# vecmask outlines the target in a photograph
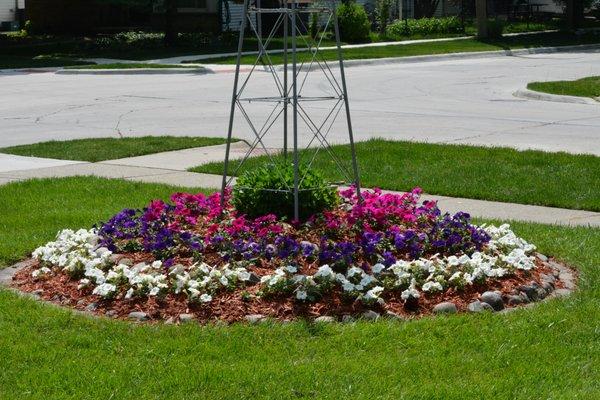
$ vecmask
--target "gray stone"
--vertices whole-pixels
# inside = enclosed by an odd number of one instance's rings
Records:
[[[83,299],[81,299],[77,301],[76,305],[78,306],[82,306],[87,302]]]
[[[456,305],[454,303],[450,302],[444,302],[437,304],[433,309],[433,313],[438,314],[452,314],[457,313],[458,310]]]
[[[261,279],[256,273],[252,272],[251,271],[250,276],[247,282],[253,284],[261,283],[260,282]]]
[[[336,322],[336,319],[334,317],[330,316],[318,316],[320,317],[315,318],[314,322],[319,323],[332,323]]]
[[[539,298],[538,287],[537,287],[533,285],[523,285],[518,288],[524,293],[525,293],[529,300],[533,302],[538,300]]]
[[[252,324],[256,324],[264,321],[266,318],[264,315],[260,314],[253,314],[251,315],[247,315],[244,317],[246,320],[248,322]]]
[[[371,310],[366,310],[368,311],[364,311],[361,315],[363,319],[370,320],[374,321],[379,319],[380,318],[380,314],[376,312]]]
[[[548,260],[547,256],[544,255],[540,253],[536,253],[537,259],[538,257],[541,261],[545,262],[549,261]]]
[[[501,294],[497,292],[490,291],[486,291],[480,296],[480,300],[485,303],[489,304],[495,311],[499,311],[503,309],[504,309],[504,305]]]
[[[9,285],[12,281],[13,277],[18,271],[18,269],[13,267],[7,267],[9,268],[0,269],[0,285]]]
[[[554,296],[559,297],[564,297],[569,296],[572,292],[572,291],[568,289],[560,288],[561,289],[556,289],[553,294]]]
[[[134,264],[132,268],[139,269],[143,268],[146,264],[147,263],[141,262],[139,263]]]
[[[118,315],[116,311],[114,310],[110,310],[105,313],[106,318],[107,317],[112,318],[116,318]]]
[[[164,324],[169,325],[173,325],[175,323],[175,319],[174,317],[170,317],[164,321]]]
[[[179,321],[183,323],[193,322],[195,318],[193,314],[184,313],[179,315]]]
[[[506,297],[506,304],[510,306],[513,306],[521,304],[527,303],[528,299],[525,299],[525,296],[519,295],[510,295]]]
[[[343,315],[341,320],[343,324],[344,323],[351,323],[355,322],[355,318],[353,316],[349,315]]]
[[[120,254],[114,253],[110,255],[109,260],[112,264],[118,264],[120,260],[123,256]]]
[[[97,307],[97,303],[89,303],[85,308],[86,311],[91,312],[96,311]]]
[[[556,279],[553,275],[547,274],[541,274],[540,276],[542,283],[546,283],[547,282],[553,284],[553,286],[556,281]]]
[[[474,313],[478,313],[486,311],[493,311],[493,308],[487,303],[477,300],[472,302],[467,306],[467,310],[470,312]]]
[[[149,319],[148,315],[144,312],[139,312],[135,311],[137,312],[132,312],[128,314],[128,318],[134,320],[141,321],[145,321]]]
[[[38,297],[42,295],[43,294],[43,290],[41,289],[37,289],[31,292],[31,294],[35,296],[39,296]]]
[[[391,311],[386,311],[385,316],[386,318],[394,320],[403,320],[406,319],[402,316],[398,314]]]
[[[549,294],[553,292],[555,288],[554,284],[553,284],[549,282],[544,282],[542,285],[542,289],[547,293],[545,294]]]
[[[122,258],[119,260],[119,264],[122,264],[130,267],[133,266],[133,261],[129,258]]]

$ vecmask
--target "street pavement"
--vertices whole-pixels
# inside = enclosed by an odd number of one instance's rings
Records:
[[[534,80],[573,79],[591,75],[600,75],[600,52],[595,51],[439,61],[373,66],[354,66],[346,69],[353,126],[356,140],[380,137],[401,140],[511,147],[518,149],[536,149],[600,155],[600,105],[558,103],[517,98],[512,94]],[[202,75],[59,75],[51,73],[34,73],[0,72],[0,147],[56,139],[157,135],[182,135],[225,136],[234,74],[222,73]],[[276,96],[277,92],[273,77],[267,71],[257,71],[245,89],[244,96]],[[309,75],[303,90],[304,96],[323,96],[334,94],[321,72],[315,71]],[[243,105],[258,131],[271,109],[269,105],[261,101]],[[321,124],[333,102],[305,102],[301,104],[317,125]],[[327,137],[332,143],[343,143],[348,141],[343,109]],[[266,147],[282,147],[282,124],[278,121],[264,139]],[[252,141],[254,136],[239,112],[234,125],[234,136]],[[300,146],[308,145],[313,136],[301,118],[299,122]]]

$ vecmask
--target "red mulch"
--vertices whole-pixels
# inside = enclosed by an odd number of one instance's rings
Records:
[[[90,303],[96,303],[97,307],[93,314],[104,315],[110,311],[113,317],[126,319],[131,311],[141,311],[147,313],[151,321],[167,320],[172,317],[175,321],[180,314],[192,314],[202,323],[220,320],[229,323],[242,320],[248,314],[258,314],[284,321],[300,318],[312,318],[324,315],[338,316],[358,314],[368,309],[359,302],[350,303],[342,298],[340,291],[336,290],[328,294],[316,303],[302,304],[294,300],[293,296],[285,297],[255,298],[244,300],[244,295],[257,293],[259,285],[249,286],[213,296],[213,301],[208,304],[189,305],[184,294],[178,295],[170,294],[163,298],[101,300],[100,296],[92,295],[90,289],[78,290],[78,280],[72,280],[65,274],[56,274],[44,280],[36,281],[31,277],[31,273],[38,265],[35,263],[17,272],[13,279],[13,286],[24,292],[37,292],[43,300],[84,311]],[[530,272],[519,271],[514,275],[500,279],[491,279],[484,285],[474,285],[460,291],[450,289],[443,293],[428,295],[423,294],[415,307],[407,308],[398,293],[384,291],[385,306],[369,308],[381,313],[390,311],[406,318],[416,318],[431,314],[433,306],[441,302],[450,301],[456,304],[459,311],[466,311],[468,303],[478,299],[480,294],[489,290],[497,290],[506,295],[519,293],[518,286],[535,282],[541,284],[541,274],[557,275],[547,263],[536,259],[537,268]],[[260,276],[273,272],[273,266],[262,265],[248,269]],[[125,254],[135,263],[143,261],[151,262],[153,257],[143,254]],[[187,265],[191,263],[187,258],[174,261]],[[316,266],[310,265],[304,272],[312,273]],[[557,289],[564,287],[557,278],[555,285]]]

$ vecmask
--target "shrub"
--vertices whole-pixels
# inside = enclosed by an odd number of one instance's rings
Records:
[[[286,217],[291,221],[294,216],[294,198],[293,189],[287,192],[274,190],[286,190],[294,187],[294,169],[292,164],[286,164],[277,166],[271,165],[263,166],[246,172],[238,178],[233,190],[233,198],[232,203],[239,212],[253,218],[273,213],[279,217]],[[299,216],[302,221],[315,214],[331,208],[337,204],[338,198],[335,188],[327,184],[321,174],[311,169],[301,167],[299,171],[300,180],[299,205]]]
[[[493,20],[488,20],[487,25],[488,38],[494,39],[502,37],[505,25],[505,22],[499,19],[495,19]]]
[[[385,34],[387,29],[388,23],[390,19],[390,13],[392,5],[391,0],[377,0],[376,7],[376,18],[378,27],[381,34]]]
[[[365,9],[360,5],[354,2],[348,2],[340,5],[337,9],[338,22],[340,31],[341,40],[348,42],[363,42],[368,41],[370,32],[370,23]]]
[[[454,34],[463,33],[464,31],[462,24],[459,18],[455,17],[448,17],[444,18],[429,18],[402,20],[396,20],[388,26],[386,33],[389,37],[396,38],[407,36],[419,35],[423,36],[437,34]]]

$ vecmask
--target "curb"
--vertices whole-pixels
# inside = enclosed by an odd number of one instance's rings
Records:
[[[206,74],[213,73],[213,70],[203,67],[199,67],[197,68],[144,68],[122,69],[62,69],[55,71],[55,74],[68,75],[149,75],[172,74]]]
[[[597,101],[591,98],[563,95],[557,95],[546,93],[534,91],[526,89],[520,89],[513,93],[513,96],[520,98],[531,100],[547,101],[574,104],[600,105],[600,102]]]
[[[403,57],[394,57],[377,59],[349,60],[344,60],[344,66],[379,65],[406,63],[440,61],[470,59],[490,58],[508,56],[516,56],[536,54],[546,54],[577,51],[580,50],[595,50],[600,49],[600,44],[587,44],[585,45],[562,46],[554,47],[544,47],[528,49],[504,50],[476,52],[468,52],[444,54]]]

